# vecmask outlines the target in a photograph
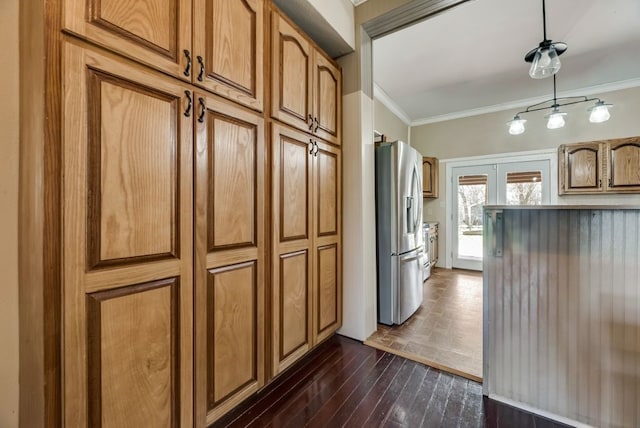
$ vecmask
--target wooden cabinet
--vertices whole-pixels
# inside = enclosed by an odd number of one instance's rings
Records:
[[[437,198],[439,195],[439,186],[438,182],[439,174],[439,166],[438,159],[433,157],[423,157],[423,198]]]
[[[195,380],[196,426],[207,426],[240,402],[257,391],[265,382],[265,273],[266,267],[265,214],[265,196],[267,192],[265,173],[266,152],[264,132],[264,120],[261,115],[246,110],[213,96],[197,93],[198,109],[196,123],[195,235]]]
[[[193,271],[192,190],[192,118],[188,117],[191,92],[180,82],[125,61],[114,59],[68,43],[64,45],[63,81],[64,89],[62,154],[64,161],[62,212],[63,313],[62,336],[64,419],[67,426],[190,426],[192,422],[192,337]]]
[[[162,71],[185,80],[190,80],[192,67],[188,66],[191,55],[192,27],[192,10],[191,1],[169,0],[138,0],[134,2],[127,0],[61,0],[63,4],[63,27],[68,31]]]
[[[323,55],[298,29],[283,16],[274,10],[272,14],[272,76],[271,113],[272,117],[282,122],[308,132],[333,144],[340,144],[341,138],[342,97],[341,92],[342,81],[340,69]]]
[[[127,0],[64,0],[64,26],[66,30],[114,51],[181,79],[189,81],[210,91],[259,111],[263,110],[264,50],[265,0],[242,0],[238,1],[218,0],[138,0],[134,2]]]
[[[194,0],[194,4],[193,63],[193,83],[220,95],[259,111],[263,110],[264,48],[264,0],[242,0],[238,1],[220,0]]]
[[[277,37],[270,40],[269,12],[276,7],[266,0],[30,0],[22,10],[21,81],[21,187],[20,273],[21,277],[21,374],[21,403],[20,419],[30,426],[105,426],[202,427],[210,425],[339,328],[342,322],[341,267],[341,70],[279,12],[274,12]],[[278,109],[265,108],[271,93],[264,88],[277,81]],[[272,135],[264,135],[271,113],[275,118]],[[277,39],[277,48],[264,49]]]
[[[627,138],[563,145],[559,147],[559,194],[635,193],[640,192],[640,137]]]
[[[559,153],[559,182],[560,194],[597,193],[604,191],[603,181],[604,149],[602,144],[598,142],[591,143],[583,143],[560,146]]]
[[[342,210],[341,161],[341,151],[335,147],[314,139],[315,149],[312,155],[314,164],[313,175],[314,212],[313,219],[313,269],[314,273],[313,318],[313,345],[319,343],[334,333],[342,324],[342,292],[341,280],[342,276],[341,215]]]
[[[606,191],[611,192],[640,192],[640,137],[635,137],[610,141],[606,143],[606,154],[608,178],[606,182]]]
[[[311,347],[331,334],[341,325],[341,243],[340,239],[341,181],[341,152],[325,143],[312,139],[306,134],[278,124],[273,124],[272,136],[273,176],[272,198],[273,216],[272,314],[273,318],[273,373],[277,374],[303,356]]]

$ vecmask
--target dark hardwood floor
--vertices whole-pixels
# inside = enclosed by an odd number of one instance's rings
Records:
[[[212,427],[343,427],[502,427],[542,428],[566,426],[482,397],[482,385],[480,384],[362,344],[356,341],[339,336],[334,336],[294,367],[263,390],[215,423]]]

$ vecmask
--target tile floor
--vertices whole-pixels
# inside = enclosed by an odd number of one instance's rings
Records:
[[[424,298],[422,306],[403,325],[391,327],[379,324],[377,331],[364,343],[396,354],[481,382],[482,370],[482,272],[434,268],[430,277],[424,284]]]

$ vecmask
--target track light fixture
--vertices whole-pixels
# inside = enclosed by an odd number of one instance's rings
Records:
[[[566,51],[567,45],[562,42],[557,42],[547,39],[546,26],[546,15],[545,0],[542,0],[543,34],[543,39],[537,47],[528,52],[525,56],[525,61],[531,63],[529,74],[531,78],[540,79],[552,76],[559,71],[561,64],[559,57]]]
[[[507,123],[510,135],[518,135],[524,133],[526,120],[521,118],[523,114],[550,109],[553,110],[545,117],[547,120],[547,129],[558,129],[565,125],[565,117],[567,113],[560,110],[561,107],[576,104],[595,101],[595,105],[586,110],[590,113],[589,121],[593,123],[599,123],[607,121],[610,117],[609,109],[614,105],[608,104],[598,98],[587,98],[586,96],[564,97],[558,98],[556,94],[556,77],[554,74],[553,79],[553,98],[528,107],[524,110],[517,113],[513,119]]]

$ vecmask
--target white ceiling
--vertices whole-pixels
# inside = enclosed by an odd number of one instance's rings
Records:
[[[529,64],[524,62],[524,55],[542,41],[542,0],[474,0],[427,20],[374,41],[373,46],[374,78],[377,96],[408,122],[417,124],[528,105],[552,97],[552,79],[533,80],[528,75]],[[568,50],[560,57],[562,65],[557,77],[559,95],[596,94],[600,91],[640,85],[640,0],[546,0],[547,38],[568,43]]]

